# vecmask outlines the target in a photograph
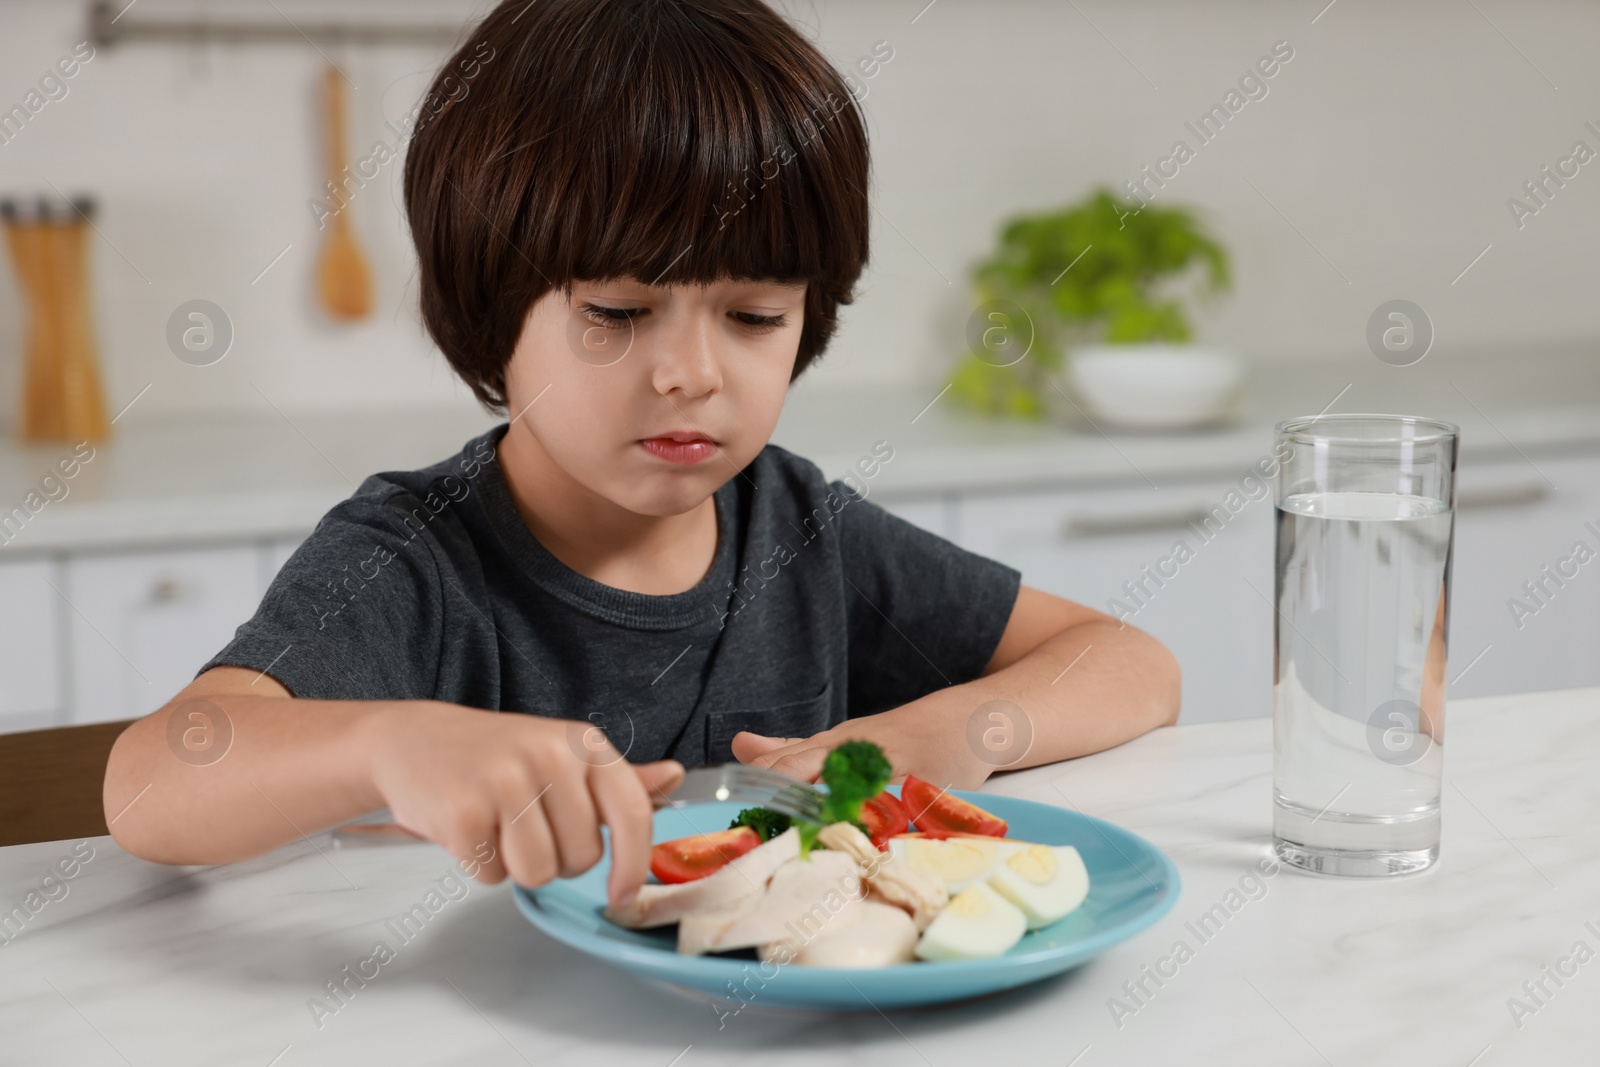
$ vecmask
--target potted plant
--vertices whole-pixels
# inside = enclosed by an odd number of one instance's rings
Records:
[[[1003,224],[995,253],[974,268],[976,308],[967,327],[968,354],[955,371],[952,393],[967,405],[988,414],[1038,418],[1059,409],[1063,394],[1090,415],[1118,425],[1142,427],[1188,425],[1216,418],[1237,393],[1241,368],[1231,355],[1190,347],[1191,328],[1185,300],[1220,293],[1230,286],[1229,256],[1186,208],[1150,205],[1132,212],[1106,189],[1097,189],[1082,201],[1053,212],[1018,217]]]

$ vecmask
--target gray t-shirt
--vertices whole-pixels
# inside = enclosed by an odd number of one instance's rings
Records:
[[[270,673],[298,697],[309,699],[433,699],[480,708],[592,721],[635,763],[672,756],[690,766],[731,761],[730,739],[742,729],[773,736],[807,736],[855,716],[879,712],[982,674],[998,643],[1018,594],[1019,574],[896,518],[841,482],[829,484],[815,465],[772,445],[715,493],[719,541],[711,570],[694,588],[673,595],[649,595],[611,588],[571,570],[542,546],[517,511],[495,453],[504,425],[468,442],[459,455],[423,470],[374,475],[326,515],[274,579],[255,615],[206,666],[233,665]]]

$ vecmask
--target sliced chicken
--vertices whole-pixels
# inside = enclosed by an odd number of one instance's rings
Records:
[[[761,946],[759,952],[762,961],[784,964],[793,962],[807,965],[862,968],[894,965],[912,961],[919,936],[913,921],[904,909],[885,902],[881,896],[869,891],[861,901],[848,905],[809,941],[803,942],[792,939]]]
[[[758,899],[776,871],[799,854],[799,832],[792,828],[732,861],[714,873],[696,881],[671,885],[649,884],[642,887],[633,903],[625,909],[605,909],[605,917],[618,925],[635,929],[659,927],[678,922],[691,913],[725,907],[744,898]]]
[[[723,906],[686,915],[679,924],[679,951],[689,954],[751,948],[779,941],[809,941],[851,905],[859,905],[864,892],[857,861],[842,852],[815,849],[806,859],[797,858],[780,866],[754,907]]]
[[[749,894],[726,903],[690,913],[679,922],[677,944],[678,952],[687,955],[701,955],[717,950],[716,945],[718,937],[733,923],[754,911],[764,899],[764,894]]]
[[[913,869],[892,854],[879,851],[854,824],[840,822],[824,827],[817,837],[827,848],[850,856],[858,863],[867,884],[887,901],[908,911],[918,932],[925,930],[948,902],[949,894],[942,880]]]
[[[838,920],[822,929],[818,935],[801,946],[790,962],[815,966],[857,968],[880,967],[912,962],[919,934],[913,919],[904,909],[875,900],[863,900],[848,910],[849,916],[844,926],[837,925]]]

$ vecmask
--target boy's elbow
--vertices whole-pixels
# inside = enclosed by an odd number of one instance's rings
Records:
[[[1160,725],[1167,726],[1177,725],[1181,709],[1182,690],[1181,679],[1181,666],[1176,658],[1165,645],[1158,642],[1165,666],[1162,676],[1164,680],[1164,702],[1165,714]]]
[[[1151,688],[1150,699],[1152,715],[1155,720],[1151,727],[1172,726],[1177,724],[1181,709],[1181,668],[1175,656],[1160,640],[1148,634],[1143,634],[1146,646],[1141,672],[1149,681]]]
[[[118,736],[110,752],[102,786],[102,806],[109,833],[120,849],[136,857],[156,862],[174,862],[162,853],[161,843],[152,836],[148,821],[139,817],[136,805],[154,785],[152,776],[142,772],[145,768],[143,734],[148,731],[147,719],[136,722]]]

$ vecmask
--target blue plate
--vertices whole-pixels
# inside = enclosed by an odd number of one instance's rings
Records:
[[[1179,872],[1165,855],[1143,838],[1106,822],[1056,807],[1016,798],[952,791],[1008,821],[1010,838],[1045,844],[1076,846],[1091,877],[1088,897],[1078,909],[1053,925],[1028,934],[1004,956],[974,961],[922,962],[870,969],[845,969],[763,963],[752,954],[688,957],[675,952],[676,927],[636,932],[612,924],[602,916],[609,863],[605,861],[578,878],[554,882],[534,890],[517,887],[516,900],[525,917],[550,936],[589,955],[640,974],[721,998],[765,1006],[819,1010],[876,1010],[943,1003],[1006,990],[1067,971],[1153,924],[1173,907],[1180,890]],[[726,828],[742,806],[734,803],[712,803],[656,813],[654,840],[659,841]]]

